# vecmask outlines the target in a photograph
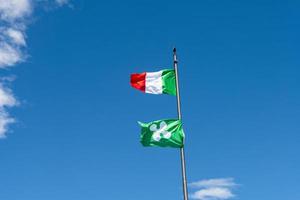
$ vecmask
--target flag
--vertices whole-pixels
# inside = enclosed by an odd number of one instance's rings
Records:
[[[176,95],[176,92],[175,71],[171,69],[166,69],[168,70],[163,70],[156,72],[147,72],[136,74],[131,74],[131,86],[134,88],[146,93],[157,94],[165,94]]]
[[[144,123],[140,122],[139,123],[141,127],[141,136],[140,140],[143,146],[149,146],[170,147],[179,148],[183,147],[184,143],[184,132],[183,132],[181,120],[173,119],[167,119],[165,120],[159,120],[148,123]]]

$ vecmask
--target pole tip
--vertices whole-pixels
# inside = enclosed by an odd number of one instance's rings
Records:
[[[176,48],[174,46],[173,50],[174,54],[176,52]]]

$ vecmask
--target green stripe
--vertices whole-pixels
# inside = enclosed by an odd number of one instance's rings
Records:
[[[171,69],[167,69],[169,70],[163,70],[162,76],[163,88],[163,93],[166,94],[175,95],[176,97],[176,84],[175,71]]]

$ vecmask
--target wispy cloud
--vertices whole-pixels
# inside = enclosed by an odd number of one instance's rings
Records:
[[[0,68],[5,68],[10,67],[24,60],[25,56],[22,48],[26,46],[25,37],[26,22],[26,18],[29,17],[32,12],[33,6],[31,0],[0,0],[0,18],[1,22],[0,33]]]
[[[31,16],[33,12],[37,2],[46,2],[49,0],[0,0],[0,69],[6,69],[26,60],[26,29],[28,24],[28,20]],[[8,79],[2,77],[0,80],[0,138],[4,138],[7,131],[8,125],[15,122],[14,118],[10,116],[7,110],[8,108],[16,106],[18,104],[16,99],[12,92],[6,84]],[[50,0],[61,6],[67,4],[69,0]]]
[[[32,10],[32,1],[30,0],[0,0],[0,13],[1,19],[5,21],[14,22],[17,20],[21,20],[25,17],[31,14]]]
[[[15,119],[9,116],[8,112],[5,110],[9,107],[13,107],[19,104],[18,103],[11,90],[7,87],[6,86],[7,82],[9,82],[12,80],[9,78],[3,78],[1,79],[0,88],[0,138],[5,138],[5,134],[7,130],[8,125],[15,122]]]
[[[5,34],[10,38],[11,42],[15,44],[15,45],[22,46],[26,46],[26,43],[24,33],[21,31],[13,28],[9,28],[5,30]]]
[[[26,45],[25,37],[26,21],[27,17],[31,15],[33,8],[33,3],[29,0],[0,0],[0,64],[0,68],[4,69],[11,67],[20,62],[24,61],[26,56],[23,49]],[[18,103],[13,93],[9,87],[7,87],[7,82],[12,80],[2,77],[0,80],[0,138],[4,138],[6,133],[8,129],[8,125],[15,122],[15,118],[11,117],[7,110],[9,108],[18,105]]]
[[[232,178],[219,178],[217,179],[209,179],[203,180],[196,182],[195,182],[188,184],[192,187],[205,188],[212,187],[232,187],[237,185],[238,184],[234,183],[234,179]]]
[[[226,200],[234,197],[235,196],[232,191],[232,190],[237,184],[235,183],[233,178],[219,178],[215,179],[208,179],[190,183],[189,186],[195,190],[191,195],[192,200],[193,199],[204,200]]]

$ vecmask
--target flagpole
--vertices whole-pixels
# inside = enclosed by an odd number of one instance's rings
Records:
[[[176,48],[174,48],[173,51],[173,61],[175,74],[176,82],[177,100],[177,106],[178,118],[180,121],[182,117],[181,114],[181,105],[179,87],[178,70],[178,62],[176,52]],[[186,175],[186,171],[185,154],[184,148],[183,146],[180,150],[181,164],[182,176],[183,190],[184,200],[188,200],[187,180]]]

